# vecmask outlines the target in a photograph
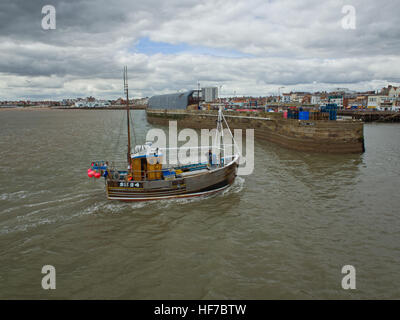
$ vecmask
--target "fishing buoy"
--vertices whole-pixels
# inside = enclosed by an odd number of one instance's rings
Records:
[[[89,179],[90,178],[94,176],[94,171],[90,170],[92,171],[88,171],[87,176],[88,174]]]
[[[87,170],[88,173],[93,170],[90,168]]]
[[[102,177],[101,176],[100,172],[95,172],[94,175],[94,177],[98,179],[98,178]]]

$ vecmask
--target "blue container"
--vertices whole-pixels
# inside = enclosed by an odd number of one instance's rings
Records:
[[[325,106],[321,106],[320,109],[321,112],[328,112],[332,110],[333,111],[337,111],[338,109],[338,108],[337,104],[328,104]]]
[[[299,120],[309,120],[309,111],[300,111],[299,114]]]
[[[337,120],[337,110],[329,110],[329,120]]]
[[[168,170],[170,169],[166,169],[162,170],[163,175],[165,176],[169,176],[175,174],[175,172],[172,172]]]
[[[288,119],[299,119],[299,111],[297,110],[290,110],[289,108],[288,113]]]

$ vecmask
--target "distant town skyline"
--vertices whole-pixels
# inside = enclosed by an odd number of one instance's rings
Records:
[[[223,1],[206,0],[164,1],[160,0],[140,1],[69,1],[65,0],[41,1],[6,0],[1,2],[0,39],[0,100],[58,100],[69,98],[94,96],[100,99],[112,100],[123,96],[122,67],[128,65],[130,93],[132,97],[139,98],[197,88],[199,81],[202,87],[217,86],[220,96],[264,96],[293,91],[331,91],[337,88],[346,88],[356,91],[380,90],[390,84],[400,86],[400,30],[398,26],[398,1],[349,0],[345,2],[337,0],[271,1],[260,0],[240,1],[227,0]],[[56,21],[55,29],[45,30],[42,26],[43,15],[42,8],[46,5],[54,5]],[[354,14],[354,21],[346,21],[350,14]],[[346,10],[345,5],[353,8],[354,12]]]

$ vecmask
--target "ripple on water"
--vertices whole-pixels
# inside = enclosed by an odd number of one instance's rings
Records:
[[[255,172],[251,175],[238,178],[230,188],[209,197],[130,203],[107,201],[102,182],[84,177],[87,166],[94,159],[125,159],[124,152],[114,158],[115,150],[126,150],[123,136],[120,144],[110,135],[117,135],[119,130],[105,132],[102,120],[107,119],[107,128],[120,128],[122,111],[59,111],[48,112],[8,112],[0,117],[1,145],[0,158],[0,181],[9,181],[11,176],[16,180],[11,184],[0,185],[0,241],[3,246],[1,252],[0,276],[5,285],[0,292],[0,298],[42,298],[37,282],[37,267],[41,262],[59,264],[70,281],[66,287],[57,288],[56,297],[77,298],[194,298],[260,299],[275,298],[349,298],[340,287],[341,265],[354,264],[359,272],[360,289],[352,293],[352,298],[397,298],[399,278],[399,206],[395,191],[400,189],[399,168],[400,125],[365,126],[366,153],[362,155],[337,156],[309,154],[287,150],[266,142],[255,141]],[[144,114],[135,129],[143,140],[148,126]],[[29,169],[24,158],[19,154],[29,154]]]

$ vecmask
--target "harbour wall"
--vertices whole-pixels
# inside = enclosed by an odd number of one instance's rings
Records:
[[[348,110],[339,110],[337,115],[347,116],[351,116],[353,120],[354,119],[361,120],[364,122],[400,122],[400,112],[392,111],[370,111]]]
[[[258,139],[266,140],[272,142],[289,149],[307,152],[329,153],[334,154],[361,153],[365,151],[364,145],[363,122],[355,120],[343,121],[284,119],[282,113],[260,113],[226,112],[225,117],[231,129],[254,129],[254,136]],[[179,128],[211,129],[216,127],[217,111],[183,110],[155,110],[147,109],[147,119],[150,124],[168,125],[169,120],[177,120]]]

